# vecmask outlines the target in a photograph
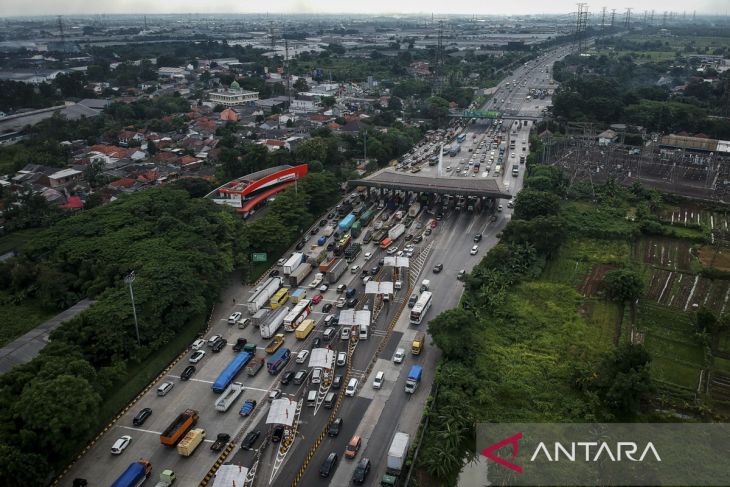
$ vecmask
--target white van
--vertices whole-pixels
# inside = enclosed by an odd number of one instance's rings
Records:
[[[348,383],[345,393],[346,396],[351,396],[352,398],[355,394],[357,390],[358,384],[358,379],[356,378],[351,378],[349,382]]]
[[[160,396],[164,396],[174,387],[174,383],[172,382],[164,382],[158,387],[157,391],[157,395]]]
[[[359,329],[359,339],[362,340],[367,340],[368,338],[368,327],[366,326],[360,326]]]
[[[323,404],[325,408],[331,408],[334,406],[336,395],[334,392],[328,392],[326,396],[325,397],[324,402]]]
[[[316,390],[310,390],[309,392],[308,390],[307,401],[307,406],[310,407],[314,407],[316,404],[317,397],[318,391]]]
[[[378,371],[373,381],[373,388],[376,389],[381,389],[384,382],[384,372],[382,371]]]
[[[317,384],[321,383],[322,376],[323,372],[321,368],[318,367],[313,369],[311,379],[311,383],[313,384]]]

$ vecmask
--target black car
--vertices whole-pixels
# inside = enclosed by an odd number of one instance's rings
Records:
[[[333,437],[337,437],[342,427],[343,421],[344,420],[340,417],[341,418],[336,418],[329,427],[328,432],[328,436]]]
[[[330,212],[327,216],[327,218],[331,220],[332,219],[335,217],[335,212]]]
[[[382,258],[379,260],[379,264],[377,265],[382,266],[383,266],[385,262],[384,258]]]
[[[331,452],[320,467],[320,476],[325,478],[329,476],[335,469],[338,461],[338,456],[335,452]]]
[[[184,381],[189,380],[191,376],[195,373],[196,369],[194,365],[188,365],[181,374],[180,379]]]
[[[247,339],[243,338],[238,338],[234,346],[233,347],[233,351],[236,352],[240,352],[244,348],[247,343]]]
[[[280,381],[281,385],[287,385],[291,382],[294,377],[295,373],[292,371],[288,371],[283,374],[283,375]]]
[[[354,308],[357,304],[357,298],[354,298],[354,297],[347,300],[346,303],[347,308]]]
[[[439,221],[441,221],[443,219],[443,215],[442,213],[438,213],[436,216],[436,220]]]
[[[332,303],[325,303],[322,308],[322,312],[324,313],[328,313],[332,308]]]
[[[322,227],[326,225],[327,224],[327,220],[325,219],[323,219],[319,221],[319,226]]]
[[[422,235],[418,235],[413,239],[413,243],[419,243],[423,241],[423,237]]]
[[[440,273],[443,269],[443,265],[444,264],[440,263],[436,265],[435,265],[433,269],[433,273]]]
[[[280,442],[283,436],[284,432],[284,426],[282,425],[277,425],[274,429],[272,434],[271,441],[272,443],[276,443]]]
[[[481,241],[482,239],[482,235],[483,234],[479,233],[474,236],[473,241],[476,243]]]
[[[371,461],[367,458],[362,458],[358,464],[353,474],[353,483],[358,484],[363,484],[371,468]]]
[[[335,243],[333,242],[331,242],[327,244],[326,250],[328,251],[332,251],[334,249],[335,245]]]
[[[272,270],[269,274],[269,277],[275,277],[279,275],[280,273],[280,271],[275,269],[276,270]]]
[[[413,239],[415,237],[411,234],[407,234],[405,237],[405,241],[409,241]]]
[[[297,243],[296,248],[297,250],[301,250],[305,246],[305,242],[303,241],[301,241]]]
[[[370,272],[373,276],[377,274],[379,271],[381,266],[379,265],[374,267],[373,267]]]
[[[213,344],[212,348],[212,352],[217,353],[221,351],[227,344],[227,340],[224,338],[220,338]]]
[[[133,425],[138,426],[142,426],[149,416],[151,416],[152,412],[151,408],[143,408],[143,409],[139,411],[135,417],[133,419]]]
[[[342,375],[336,375],[333,379],[331,386],[334,389],[338,389],[340,388],[342,383],[343,377]]]
[[[219,433],[216,440],[210,447],[211,450],[216,452],[221,451],[230,440],[230,435],[225,433]]]
[[[310,229],[310,235],[314,236],[315,235],[317,234],[318,230],[318,228],[317,227]]]
[[[246,450],[251,450],[256,442],[260,435],[260,431],[256,430],[250,432],[245,436],[241,447]]]

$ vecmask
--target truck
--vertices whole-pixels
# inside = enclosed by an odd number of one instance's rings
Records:
[[[334,254],[338,256],[342,254],[347,248],[351,244],[352,238],[351,234],[347,233],[336,243],[334,250]]]
[[[364,235],[363,238],[363,243],[365,244],[369,243],[372,239],[373,232],[371,231],[373,230],[367,230]]]
[[[312,265],[309,263],[302,263],[289,276],[289,282],[290,286],[295,287],[300,285],[304,280],[312,271]]]
[[[183,413],[179,414],[171,424],[161,433],[160,438],[161,444],[168,446],[175,446],[182,438],[197,422],[199,418],[199,411],[191,409],[186,409]]]
[[[333,257],[329,260],[325,260],[320,264],[318,269],[320,273],[326,273],[330,270],[333,265],[337,263],[338,259],[337,257]]]
[[[264,358],[254,357],[249,362],[246,366],[246,372],[248,376],[255,376],[262,367],[264,363]]]
[[[347,262],[343,259],[339,259],[329,270],[327,273],[327,280],[329,284],[333,284],[337,282],[346,270],[348,266],[347,267]]]
[[[346,261],[350,263],[354,261],[361,251],[361,245],[357,243],[350,245],[345,252],[344,256]]]
[[[398,485],[398,477],[397,477],[393,475],[385,474],[382,479],[380,483],[380,487],[397,487]]]
[[[356,218],[354,214],[350,213],[338,223],[338,230],[342,233],[344,233],[348,231],[356,220]]]
[[[230,440],[230,435],[226,433],[219,433],[214,443],[210,447],[211,450],[217,452],[221,451],[228,444]]]
[[[375,231],[372,236],[372,241],[377,244],[381,242],[386,235],[386,230],[385,230],[381,228]]]
[[[380,246],[382,249],[386,249],[391,246],[393,242],[392,239],[386,237],[380,242]]]
[[[291,301],[294,305],[295,304],[302,300],[306,298],[307,294],[306,290],[302,288],[296,288],[291,294]]]
[[[323,236],[328,237],[333,236],[331,235],[335,232],[335,228],[334,225],[327,225],[327,226],[323,228],[322,233]]]
[[[314,327],[315,325],[315,321],[311,319],[306,319],[295,329],[295,335],[298,340],[302,340],[306,339]]]
[[[282,267],[282,271],[284,275],[289,275],[295,270],[296,270],[303,261],[304,256],[303,253],[296,252],[284,263]]]
[[[362,228],[360,221],[355,221],[357,222],[354,222],[350,230],[351,234],[353,238],[357,238],[361,234]]]
[[[421,209],[421,203],[419,202],[415,202],[409,207],[408,214],[410,217],[414,218],[417,216]]]
[[[411,351],[412,355],[419,355],[423,349],[425,342],[425,334],[426,333],[422,332],[417,333],[412,342],[412,346]]]
[[[226,412],[244,390],[243,384],[240,382],[233,382],[228,386],[222,394],[215,402],[215,409],[220,412]]]
[[[369,225],[373,218],[375,214],[375,210],[371,208],[364,212],[361,216],[359,220],[362,227],[365,227]]]
[[[461,146],[459,145],[455,145],[450,149],[449,154],[450,157],[455,157],[461,150]]]
[[[165,469],[160,475],[159,480],[154,487],[169,487],[173,485],[176,479],[176,476],[173,470]]]
[[[260,325],[260,334],[263,339],[270,339],[282,325],[285,317],[290,311],[290,307],[279,307],[271,314],[271,318],[267,322]]]
[[[257,311],[251,318],[253,326],[258,327],[266,320],[267,315],[268,315],[270,310],[266,308],[262,308]]]
[[[389,238],[394,241],[404,234],[406,229],[405,225],[403,224],[398,224],[394,226],[388,231],[388,238]]]
[[[181,455],[186,457],[190,456],[204,439],[206,435],[205,429],[200,428],[190,430],[183,439],[177,444],[177,452]]]
[[[112,487],[136,487],[140,485],[151,475],[152,465],[147,459],[141,459],[132,463],[131,463],[125,471],[116,479],[112,485]]]
[[[290,349],[282,347],[267,360],[267,369],[270,374],[275,375],[279,373],[286,365],[289,362],[291,355]]]
[[[428,291],[430,287],[430,280],[428,279],[424,279],[422,282],[420,289],[420,292]]]
[[[235,356],[227,366],[219,375],[211,387],[215,393],[223,393],[236,376],[243,368],[253,356],[251,353],[245,352],[240,352]]]
[[[279,277],[271,277],[262,284],[251,291],[250,296],[247,302],[247,309],[249,314],[253,315],[266,305],[270,299],[282,285],[282,279]]]
[[[315,278],[309,283],[308,287],[311,289],[315,289],[319,287],[322,283],[324,279],[324,275],[323,272],[320,272],[316,273]]]
[[[421,381],[422,373],[422,367],[419,365],[413,365],[410,370],[406,381],[405,388],[405,392],[413,394],[416,390]]]
[[[403,468],[408,449],[410,437],[407,433],[401,432],[396,432],[389,448],[387,458],[386,473],[393,475],[399,475]]]
[[[266,354],[274,354],[281,346],[284,342],[284,334],[278,334],[274,336],[273,340],[269,343],[265,349]]]

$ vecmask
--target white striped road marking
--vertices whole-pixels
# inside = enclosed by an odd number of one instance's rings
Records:
[[[126,426],[122,425],[119,425],[119,427],[130,430],[159,435],[163,432],[161,432],[155,431],[133,427]]]

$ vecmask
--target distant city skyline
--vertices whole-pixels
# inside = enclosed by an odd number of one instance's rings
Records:
[[[200,2],[177,0],[159,0],[152,2],[145,0],[70,0],[66,1],[50,0],[32,0],[28,2],[9,1],[3,6],[2,16],[61,15],[105,14],[218,13],[222,14],[231,13],[252,14],[256,13],[289,14],[432,14],[524,15],[531,14],[557,14],[575,12],[577,8],[575,0],[556,0],[549,2],[530,0],[521,0],[509,2],[482,2],[475,0],[452,0],[448,2],[429,0],[370,0],[366,2],[345,2],[329,0],[270,0],[261,3],[249,1],[211,0]],[[597,15],[604,6],[622,13],[632,6],[634,15],[643,15],[644,10],[652,10],[661,15],[665,11],[705,14],[727,15],[730,2],[726,0],[706,0],[690,3],[679,0],[646,0],[630,2],[611,0],[594,4],[588,3],[588,11]]]

